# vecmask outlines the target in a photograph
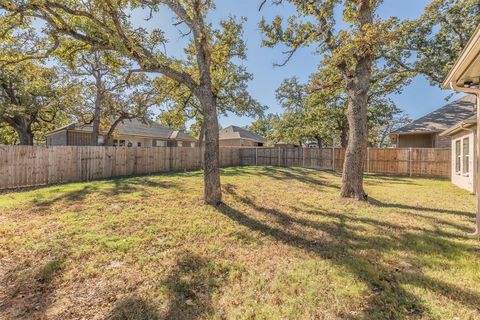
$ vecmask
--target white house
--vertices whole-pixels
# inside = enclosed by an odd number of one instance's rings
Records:
[[[479,177],[480,159],[479,155],[480,147],[480,126],[477,125],[480,115],[479,109],[480,107],[480,26],[478,26],[475,32],[460,55],[460,56],[447,76],[442,86],[460,92],[476,95],[477,99],[477,113],[475,118],[471,118],[471,123],[458,123],[456,129],[452,128],[451,132],[445,134],[452,134],[452,148],[454,155],[452,160],[456,176],[458,183],[472,183],[471,189],[477,191],[477,205],[476,230],[473,236],[480,236],[480,181]]]

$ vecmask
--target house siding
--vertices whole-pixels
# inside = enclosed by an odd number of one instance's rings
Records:
[[[438,134],[437,133],[434,137],[434,147],[437,148],[450,148],[451,146],[451,138],[447,136],[441,136]]]
[[[252,147],[259,146],[259,143],[251,140],[243,139],[239,138],[237,139],[221,139],[219,142],[220,147],[228,147],[226,146],[235,147],[239,147],[243,146],[248,147]]]
[[[46,145],[49,146],[56,146],[67,145],[67,132],[65,131],[61,131],[57,132],[47,136],[46,139]]]
[[[464,130],[457,134],[452,136],[451,139],[451,182],[461,188],[467,190],[471,192],[475,192],[476,188],[474,183],[476,175],[477,175],[475,163],[476,163],[475,156],[476,158],[476,134],[471,131]],[[469,138],[469,147],[470,153],[469,161],[470,173],[466,175],[456,171],[456,150],[455,145],[457,141],[461,141],[459,142],[463,149],[463,142],[462,142],[464,138]],[[461,162],[463,169],[463,159]]]
[[[398,138],[397,143],[397,147],[402,148],[432,148],[434,145],[434,137],[430,134],[406,134],[402,135],[399,135]]]

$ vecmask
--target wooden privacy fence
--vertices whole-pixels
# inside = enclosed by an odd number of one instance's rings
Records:
[[[140,175],[159,172],[199,169],[201,165],[200,148],[162,147],[147,148],[143,147],[106,147],[84,146],[0,146],[0,189],[41,185],[57,183],[84,181],[121,176]],[[240,165],[239,148],[220,148],[220,166],[227,167]]]
[[[394,149],[386,148],[368,148],[364,166],[366,172],[385,174],[413,176],[438,177],[446,178],[450,177],[451,165],[450,159],[451,155],[450,149],[428,148],[398,148]],[[341,148],[327,148],[319,149],[297,148],[245,148],[240,150],[240,165],[259,165],[314,168],[320,169],[341,171],[343,168],[343,164],[345,156],[345,150]]]
[[[105,178],[184,170],[195,170],[201,167],[201,154],[199,148],[163,147],[133,147],[53,146],[0,146],[0,189],[5,189],[68,182],[86,181]],[[297,148],[220,148],[220,166],[227,167],[245,165],[261,165],[291,167],[301,167],[334,170],[342,170],[343,166],[345,151],[339,148],[307,149]],[[397,175],[438,177],[450,177],[450,149],[376,149],[370,148],[365,159],[365,168],[367,172]]]

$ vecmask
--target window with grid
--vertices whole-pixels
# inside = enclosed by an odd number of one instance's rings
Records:
[[[461,171],[461,141],[459,140],[458,139],[455,143],[455,170],[458,175]]]
[[[470,171],[469,163],[470,157],[469,138],[464,138],[463,141],[463,166],[462,173],[466,175],[467,175],[471,172]]]

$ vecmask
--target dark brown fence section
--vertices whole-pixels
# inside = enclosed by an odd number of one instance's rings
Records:
[[[71,146],[0,146],[0,189],[41,185],[57,183],[84,181],[121,176],[140,175],[159,172],[199,169],[201,165],[200,161],[201,157],[200,148],[165,147],[147,148]],[[240,165],[240,156],[238,148],[220,148],[220,164],[224,167],[236,166]]]
[[[450,177],[451,164],[450,159],[450,149],[416,148],[390,149],[369,148],[365,160],[365,172],[385,174],[413,176],[438,177],[446,178]],[[340,148],[306,149],[298,148],[245,148],[240,150],[240,161],[241,165],[260,165],[283,166],[287,167],[291,166],[341,171],[342,169],[345,156],[345,150]]]

